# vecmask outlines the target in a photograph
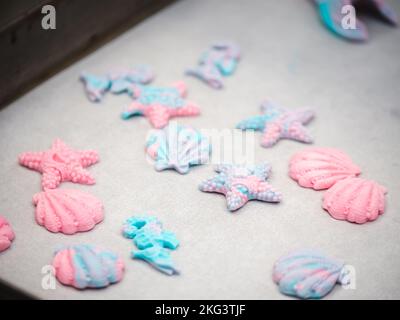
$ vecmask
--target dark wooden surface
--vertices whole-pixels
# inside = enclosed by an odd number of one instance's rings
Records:
[[[7,284],[0,281],[0,300],[30,300],[34,299],[33,297],[26,293],[18,290]]]
[[[15,0],[0,2],[0,107],[5,105],[40,82],[74,61],[84,54],[90,52],[114,36],[132,26],[173,1],[172,0],[54,0]],[[52,4],[56,9],[56,30],[43,30],[41,26],[43,15],[40,10],[44,4]]]

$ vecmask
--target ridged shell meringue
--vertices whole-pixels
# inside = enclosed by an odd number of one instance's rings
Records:
[[[297,181],[300,186],[317,190],[328,189],[338,181],[350,177],[355,177],[361,173],[360,169],[358,168],[346,154],[339,150],[331,148],[308,148],[294,155],[290,161],[289,170],[289,174],[291,178]]]
[[[103,205],[97,198],[90,194],[78,190],[68,189],[54,189],[34,194],[33,201],[36,207],[36,220],[38,224],[43,226],[48,230],[52,232],[61,232],[67,234],[72,234],[79,232],[91,230],[95,225],[103,220]]]
[[[273,269],[273,281],[279,286],[279,290],[284,294],[304,299],[319,299],[325,296],[332,290],[336,283],[341,283],[342,280],[344,263],[331,259],[316,251],[308,249],[303,249],[291,253],[282,257],[275,262]]]
[[[379,215],[383,214],[385,209],[385,194],[387,190],[374,181],[360,178],[349,178],[338,182],[325,193],[323,197],[323,208],[328,211],[330,215],[336,219],[343,220],[360,224],[377,219]]]

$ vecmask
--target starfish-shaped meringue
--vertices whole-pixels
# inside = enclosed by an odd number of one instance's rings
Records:
[[[200,113],[198,106],[183,99],[186,95],[186,85],[182,82],[177,82],[171,86],[161,88],[149,86],[134,85],[133,90],[133,95],[136,99],[122,114],[122,119],[127,119],[133,116],[143,116],[147,117],[152,125],[157,129],[165,127],[168,123],[170,118],[181,116],[194,116]]]
[[[62,181],[70,181],[75,183],[88,184],[94,184],[95,180],[85,168],[98,162],[99,158],[97,152],[92,150],[78,151],[69,148],[64,142],[57,138],[53,143],[51,150],[39,152],[28,152],[22,153],[19,157],[19,163],[24,166],[42,173],[42,186],[43,190],[56,188]]]
[[[388,22],[394,26],[398,24],[399,20],[394,10],[383,0],[313,0],[317,5],[321,19],[328,29],[337,34],[349,40],[356,41],[364,41],[368,40],[368,31],[366,25],[359,19],[355,17],[355,24],[354,28],[344,28],[342,25],[342,21],[345,17],[345,15],[342,11],[345,6],[362,5],[369,6]]]
[[[270,147],[277,143],[278,140],[283,139],[291,139],[306,143],[311,143],[314,141],[304,126],[306,124],[314,118],[314,113],[311,109],[306,109],[295,111],[289,111],[274,104],[269,101],[264,101],[261,105],[261,109],[262,115],[255,116],[246,120],[240,122],[236,127],[236,128],[244,130],[263,130],[263,136],[260,144],[264,147]]]
[[[226,164],[216,166],[215,171],[219,174],[214,177],[203,182],[199,186],[200,191],[221,193],[226,196],[227,206],[230,211],[234,211],[240,208],[250,200],[259,200],[267,202],[280,202],[282,197],[281,193],[277,191],[269,184],[266,181],[270,174],[271,168],[267,163],[261,163],[263,164],[250,166]]]

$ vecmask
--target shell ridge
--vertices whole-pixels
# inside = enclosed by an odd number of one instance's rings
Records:
[[[349,177],[354,177],[361,173],[360,172],[359,168],[353,163],[349,157],[342,152],[338,150],[330,148],[308,148],[293,155],[289,163],[289,176],[298,182],[298,184],[304,187],[312,188],[316,190],[327,189],[331,187],[339,181]]]
[[[278,286],[280,291],[285,294],[305,299],[317,299],[321,298],[330,292],[337,283],[344,265],[343,263],[325,256],[317,251],[304,249],[298,250],[280,258],[275,262],[273,270],[273,279]]]
[[[44,214],[44,224],[43,224],[46,228],[47,229],[53,232],[59,232],[61,229],[61,221],[59,217],[56,212],[57,212],[52,201],[51,200],[50,195],[49,197],[51,191],[44,191],[42,201],[46,201],[47,202],[43,202],[45,207],[47,203],[47,207],[51,210],[47,210]],[[57,228],[55,229],[49,229],[53,224]],[[50,220],[54,219],[54,221]],[[51,230],[56,230],[54,231]]]
[[[76,226],[75,232],[80,231],[89,230],[93,228],[95,224],[93,218],[94,214],[93,209],[87,205],[87,201],[91,200],[89,194],[83,193],[79,196],[73,192],[68,195],[67,193],[63,195],[67,201],[70,208],[65,207],[66,211],[72,218],[74,222],[74,226]],[[85,211],[91,219],[85,219],[85,215],[82,215],[81,211],[79,206],[82,206],[85,210]]]
[[[118,261],[118,256],[112,253],[108,252],[101,252],[100,254],[99,252],[99,257],[104,268],[105,273],[104,276],[107,280],[110,283],[114,283],[118,281],[118,272],[117,268],[113,268],[113,265],[116,265]]]
[[[91,283],[95,285],[106,285],[111,282],[108,280],[110,271],[112,272],[113,271],[108,268],[108,265],[103,256],[101,252],[97,252],[95,248],[90,246],[87,247],[88,251],[88,254],[91,254],[91,258],[87,264],[87,266],[91,276]],[[94,277],[93,275],[94,272]]]
[[[86,247],[86,245],[84,245],[80,246],[80,247],[76,246],[73,247],[74,254],[72,258],[73,264],[74,264],[75,276],[74,282],[77,287],[80,288],[84,288],[87,286],[91,287],[90,286],[91,277],[90,276],[89,271],[83,258],[81,254],[82,248]]]
[[[69,226],[73,227],[73,229],[72,233],[76,233],[79,229],[79,223],[76,217],[76,216],[71,209],[66,206],[65,202],[65,198],[67,198],[68,200],[68,196],[64,193],[58,192],[52,192],[52,195],[56,201],[54,201],[53,206],[55,214],[56,214],[61,222],[60,230],[66,231],[64,226]],[[58,207],[58,203],[60,209],[62,208],[64,210],[55,210],[57,205]],[[69,201],[69,205],[71,208],[73,202]],[[69,217],[64,217],[64,216],[63,212]],[[67,222],[69,219],[70,223]],[[71,201],[73,199],[71,198],[70,198]]]
[[[352,185],[354,189],[350,189],[349,192],[350,192],[347,205],[346,204],[344,213],[352,220],[349,221],[356,221],[358,220],[354,214],[353,215],[353,210],[351,210],[353,207],[354,202],[357,198],[358,194],[360,193],[360,189],[365,185],[365,181],[361,181],[358,179],[357,183],[355,183]]]
[[[56,277],[63,284],[72,286],[79,289],[92,288],[101,288],[117,282],[122,279],[124,267],[123,261],[115,254],[103,249],[87,244],[82,244],[78,245],[72,245],[61,248],[57,250],[53,259],[53,265],[56,270]]]

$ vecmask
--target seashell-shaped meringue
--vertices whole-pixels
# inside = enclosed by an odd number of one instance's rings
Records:
[[[68,189],[51,189],[34,195],[33,200],[36,207],[36,212],[35,217],[38,224],[43,226],[48,230],[52,232],[61,232],[65,234],[72,234],[79,232],[91,230],[95,225],[103,220],[103,205],[97,198],[90,194],[78,190]]]
[[[333,218],[340,220],[346,220],[350,222],[354,222],[360,224],[377,219],[379,215],[383,214],[385,209],[385,193],[387,193],[386,188],[371,180],[367,180],[360,178],[348,178],[337,183],[324,194],[323,199],[323,208],[328,211]]]
[[[67,246],[57,250],[52,264],[55,270],[55,276],[62,284],[72,286],[79,289],[90,288],[101,288],[120,281],[122,279],[124,271],[124,264],[121,258],[116,254],[110,251],[101,249],[92,245],[83,244],[79,245]]]
[[[4,251],[10,247],[12,241],[15,237],[14,233],[10,225],[6,219],[4,217],[0,216],[0,252]]]
[[[291,253],[278,259],[275,263],[273,269],[273,281],[279,286],[279,290],[284,294],[304,299],[319,299],[325,296],[332,290],[336,283],[342,283],[344,278],[345,273],[343,271],[344,263],[329,258],[318,252],[308,249],[303,249]]]
[[[308,148],[296,154],[291,158],[289,168],[289,174],[291,178],[297,181],[300,186],[317,190],[328,189],[338,181],[350,177],[355,177],[361,173],[360,169],[358,168],[346,154],[339,150],[331,148]]]
[[[167,169],[173,169],[182,174],[188,173],[191,166],[203,164],[208,161],[210,155],[211,149],[208,139],[198,131],[193,128],[177,125],[174,121],[168,125],[168,126],[161,130],[153,130],[147,139],[146,148],[147,153],[155,162],[154,166],[157,171],[161,171]]]

